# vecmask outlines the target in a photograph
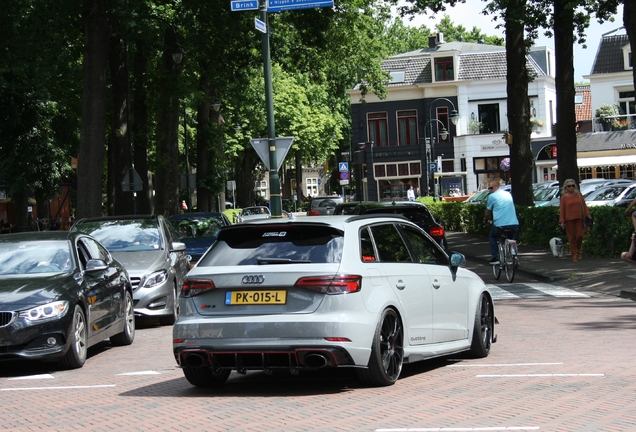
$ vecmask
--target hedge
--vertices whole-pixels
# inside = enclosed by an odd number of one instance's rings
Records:
[[[613,258],[618,258],[622,252],[629,249],[632,233],[634,229],[630,218],[625,215],[625,208],[606,206],[589,207],[595,223],[584,237],[583,247],[588,255]],[[534,207],[516,206],[517,215],[520,223],[517,239],[521,245],[528,245],[541,248],[548,248],[550,239],[554,237],[560,237],[567,243],[566,233],[558,226],[559,207],[549,206]],[[483,226],[483,217],[485,210],[485,204],[469,204],[462,202],[455,202],[433,201],[431,197],[417,198],[427,205],[437,220],[448,231],[462,232],[487,236],[490,230],[490,226]]]

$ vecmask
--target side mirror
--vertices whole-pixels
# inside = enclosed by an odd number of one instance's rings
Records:
[[[450,259],[450,265],[455,268],[464,265],[466,262],[465,256],[462,254],[458,252],[451,252]]]
[[[89,259],[86,265],[86,269],[84,269],[88,272],[92,272],[103,271],[107,269],[108,267],[105,261],[100,259]]]
[[[170,252],[177,252],[186,251],[186,247],[185,243],[181,242],[172,242],[170,245]]]

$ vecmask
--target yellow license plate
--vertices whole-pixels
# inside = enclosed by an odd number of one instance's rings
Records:
[[[286,304],[286,290],[261,290],[259,291],[230,291],[226,293],[225,304],[228,305],[245,305],[268,304]]]

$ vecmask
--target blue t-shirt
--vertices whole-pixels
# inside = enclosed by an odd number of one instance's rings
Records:
[[[499,227],[513,225],[519,225],[512,197],[510,193],[501,189],[492,193],[488,196],[487,209],[491,211],[493,216],[493,225]]]

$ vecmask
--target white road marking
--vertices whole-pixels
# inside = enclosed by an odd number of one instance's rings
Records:
[[[10,380],[27,380],[46,379],[52,379],[56,378],[53,375],[49,374],[40,374],[38,375],[25,376],[10,378],[7,379]]]
[[[505,374],[483,375],[476,375],[477,378],[506,378],[529,377],[604,377],[606,374],[595,374],[589,373],[591,374]]]
[[[74,386],[52,387],[44,387],[22,388],[4,388],[0,389],[0,391],[18,391],[41,390],[57,390],[78,389],[82,389],[103,388],[114,387],[117,385],[104,385],[82,386]]]
[[[529,366],[541,366],[558,365],[562,365],[562,362],[556,362],[552,363],[528,363],[506,364],[456,364],[445,366],[448,367],[506,367]]]
[[[534,289],[541,291],[549,295],[556,297],[578,297],[589,298],[590,296],[586,294],[570,289],[550,284],[542,283],[526,283],[525,285],[529,286]]]
[[[409,428],[387,429],[376,429],[375,432],[452,432],[475,431],[524,431],[539,430],[539,427],[485,427],[463,428],[441,427],[443,428]]]
[[[122,373],[115,375],[118,376],[125,376],[144,375],[158,375],[162,374],[160,372],[152,371],[138,371],[140,372],[136,372]]]
[[[504,300],[526,298],[550,297],[563,298],[589,298],[590,295],[570,289],[555,285],[543,283],[516,283],[508,285],[504,282],[499,284],[486,284],[493,297],[494,300]],[[524,292],[518,287],[523,286],[535,291],[535,293]],[[505,288],[509,286],[511,291]]]

